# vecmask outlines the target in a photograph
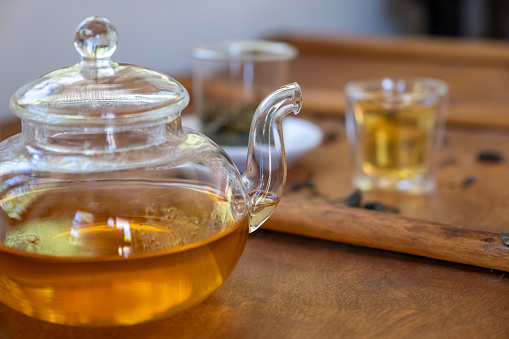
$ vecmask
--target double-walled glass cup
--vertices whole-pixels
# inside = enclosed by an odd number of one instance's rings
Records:
[[[347,97],[346,125],[351,154],[353,182],[356,187],[362,190],[368,190],[381,188],[404,191],[412,193],[422,193],[432,190],[435,186],[435,174],[436,160],[444,133],[448,86],[445,82],[437,79],[426,78],[393,79],[385,78],[376,80],[354,81],[346,84],[345,89]]]

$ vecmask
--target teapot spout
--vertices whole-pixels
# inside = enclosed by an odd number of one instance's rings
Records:
[[[286,159],[282,129],[283,118],[290,113],[298,114],[301,108],[302,95],[300,87],[297,83],[291,83],[280,88],[265,98],[258,107],[255,113],[251,124],[247,158],[246,169],[242,176],[242,181],[249,194],[250,233],[257,229],[274,211],[282,196],[286,180],[287,170]]]

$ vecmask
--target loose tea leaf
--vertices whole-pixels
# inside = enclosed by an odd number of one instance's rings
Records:
[[[368,202],[364,204],[363,208],[366,209],[382,212],[399,213],[399,209],[393,206],[389,206],[381,202],[375,201],[373,202]]]
[[[344,199],[345,206],[346,205],[350,207],[360,207],[361,205],[362,198],[362,194],[360,190],[355,190],[354,192]]]
[[[325,134],[323,138],[323,144],[329,144],[334,142],[338,140],[339,138],[339,133],[336,131],[330,131],[326,133]]]
[[[500,162],[504,159],[503,158],[502,154],[498,151],[490,150],[483,150],[478,152],[477,156],[477,160],[483,162],[489,162],[493,163]]]
[[[229,146],[247,146],[249,138],[249,133],[252,119],[259,103],[253,102],[251,103],[243,103],[235,105],[218,105],[209,107],[204,110],[201,116],[202,128],[202,132],[220,145]]]
[[[304,180],[293,183],[290,187],[290,191],[292,192],[296,192],[301,190],[305,188],[308,188],[312,190],[316,190],[316,188],[312,182],[312,179],[314,174],[312,172],[308,173],[304,179]]]
[[[466,188],[474,184],[476,181],[477,180],[476,177],[472,176],[468,176],[463,179],[461,187]]]
[[[501,232],[503,233],[499,233],[499,237],[501,241],[502,241],[504,245],[509,246],[509,233]]]

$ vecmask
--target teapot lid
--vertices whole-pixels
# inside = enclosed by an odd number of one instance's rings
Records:
[[[107,19],[98,17],[88,17],[76,28],[74,46],[83,59],[79,63],[53,71],[33,80],[16,91],[10,101],[10,110],[24,120],[47,123],[74,123],[111,124],[115,118],[115,123],[133,123],[165,118],[172,120],[176,119],[189,102],[188,92],[182,85],[170,76],[139,66],[114,62],[110,58],[116,49],[118,39],[116,29]]]

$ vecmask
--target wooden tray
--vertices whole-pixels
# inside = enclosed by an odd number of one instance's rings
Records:
[[[299,48],[301,57],[293,62],[291,72],[292,80],[301,83],[306,107],[314,113],[340,115],[344,110],[345,101],[342,88],[346,82],[358,79],[390,77],[434,77],[447,81],[450,86],[450,110],[448,118],[449,125],[469,127],[509,128],[509,97],[506,92],[509,87],[509,43],[503,41],[464,40],[441,38],[411,37],[406,38],[386,37],[352,37],[305,35],[286,36],[272,37],[290,43]]]
[[[507,158],[509,154],[509,96],[505,95],[509,87],[509,43],[505,42],[426,38],[422,37],[400,38],[348,38],[333,36],[296,35],[275,37],[299,47],[301,57],[292,63],[292,79],[301,83],[303,90],[303,115],[322,125],[329,141],[311,154],[290,172],[286,196],[282,205],[265,227],[272,229],[361,245],[404,252],[509,271],[509,247],[502,241],[509,230],[509,171]],[[398,215],[385,216],[368,211],[343,209],[342,200],[354,191],[349,180],[350,170],[343,119],[345,104],[343,85],[349,81],[357,79],[414,76],[436,77],[447,81],[450,86],[450,107],[447,119],[447,141],[439,158],[438,189],[432,193],[416,196],[386,192],[371,192],[363,195],[363,200],[381,202],[398,210]],[[486,163],[478,160],[478,152],[487,150],[499,152],[506,160],[499,163]]]

